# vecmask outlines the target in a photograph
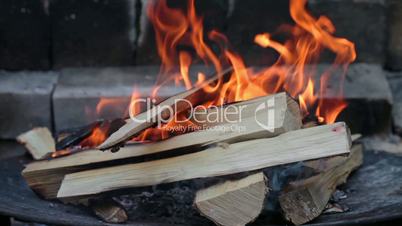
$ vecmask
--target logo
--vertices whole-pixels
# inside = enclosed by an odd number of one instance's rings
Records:
[[[270,98],[257,106],[253,103],[248,105],[236,104],[224,106],[212,106],[206,107],[201,105],[193,106],[191,102],[185,99],[178,99],[171,105],[157,105],[155,99],[145,98],[147,99],[136,99],[130,103],[129,111],[130,119],[137,123],[153,123],[158,127],[172,121],[176,122],[177,128],[169,128],[173,130],[187,131],[191,129],[179,124],[197,126],[194,130],[209,128],[214,127],[213,129],[226,128],[230,127],[233,130],[239,130],[236,126],[242,126],[246,128],[248,123],[246,124],[241,124],[244,117],[250,118],[244,112],[245,111],[252,113],[254,110],[254,119],[256,124],[267,131],[274,132],[275,126],[275,98]],[[138,105],[142,105],[146,107],[146,112],[137,115],[133,110]],[[180,115],[180,117],[174,113],[179,112],[178,107],[188,109],[188,115]],[[246,109],[248,108],[255,108],[253,109]],[[185,122],[191,122],[186,124]]]
[[[274,132],[275,128],[275,110],[274,106],[275,104],[275,100],[274,98],[270,98],[269,100],[258,105],[255,111],[255,120],[258,125],[262,128],[268,131],[273,132]]]

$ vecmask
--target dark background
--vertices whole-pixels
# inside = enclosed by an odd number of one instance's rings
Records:
[[[11,70],[46,70],[77,66],[127,66],[159,63],[154,44],[152,29],[144,14],[146,1],[136,0],[3,0],[0,5],[0,69]],[[402,47],[401,23],[402,19],[400,1],[380,0],[353,1],[349,0],[309,0],[309,7],[315,16],[326,15],[330,17],[337,28],[336,35],[347,38],[356,43],[358,55],[357,62],[379,63],[393,70],[402,69],[401,57]],[[195,1],[198,14],[204,16],[206,30],[217,28],[228,36],[234,49],[241,53],[248,64],[270,64],[273,59],[274,54],[253,44],[253,35],[263,32],[274,32],[279,25],[292,22],[288,12],[288,1],[278,0],[211,0],[207,1]],[[185,1],[171,0],[169,4],[176,7],[185,7]]]

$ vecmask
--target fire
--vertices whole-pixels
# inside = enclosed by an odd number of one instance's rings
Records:
[[[293,98],[298,99],[304,116],[314,114],[321,123],[334,123],[337,117],[347,105],[343,99],[343,81],[348,65],[356,59],[355,45],[346,39],[334,36],[335,28],[329,18],[322,16],[315,18],[306,10],[307,0],[290,0],[290,13],[295,25],[282,25],[278,31],[284,34],[288,39],[282,43],[274,40],[269,32],[255,35],[254,43],[264,48],[274,49],[279,55],[275,63],[264,68],[252,69],[245,64],[241,56],[230,47],[228,37],[216,30],[204,31],[203,24],[203,18],[196,13],[195,6],[195,0],[189,0],[187,10],[178,9],[169,7],[166,0],[150,2],[147,13],[154,27],[157,49],[162,62],[160,73],[151,96],[156,98],[160,88],[171,83],[190,89],[207,79],[206,74],[202,71],[197,72],[197,81],[190,76],[191,65],[203,63],[207,67],[213,67],[214,71],[219,74],[226,67],[232,67],[233,71],[228,79],[219,78],[217,82],[204,88],[205,93],[212,94],[214,99],[203,100],[203,106],[218,105],[245,100],[282,91],[289,93]],[[159,127],[148,129],[133,139],[139,141],[164,139],[176,134],[172,129],[176,126],[192,126],[190,122],[179,124],[173,120]],[[333,63],[318,77],[316,66],[319,62],[322,51],[331,51],[335,56]],[[337,99],[324,98],[328,93],[328,83],[335,75],[339,83],[335,88]],[[94,142],[96,143],[105,137],[94,131]],[[187,112],[178,112],[177,118],[186,117]],[[131,103],[135,101],[140,95],[136,93],[132,95]],[[134,106],[136,113],[140,112],[139,106]],[[341,70],[341,74],[337,75],[333,72]],[[133,109],[132,103],[128,109]]]
[[[118,108],[121,109],[125,109],[125,106],[127,106],[127,100],[123,99],[125,98],[111,97],[101,97],[96,107],[96,114],[98,117],[104,115],[102,114],[106,114],[109,110]],[[127,113],[126,111],[125,114]]]
[[[298,96],[299,100],[300,107],[304,115],[308,115],[309,113],[309,109],[308,104],[315,103],[317,99],[317,97],[314,93],[314,84],[312,80],[310,79],[308,82],[308,84],[303,93]]]
[[[191,81],[189,72],[192,62],[203,62],[208,66],[212,65],[217,73],[221,72],[223,67],[229,65],[233,67],[233,72],[228,80],[224,82],[221,78],[214,86],[206,87],[204,92],[217,94],[213,101],[205,101],[204,106],[219,105],[231,102],[245,100],[264,95],[285,91],[298,100],[304,115],[314,114],[323,123],[333,123],[339,114],[347,105],[342,99],[343,93],[342,86],[347,66],[356,59],[356,54],[354,44],[346,39],[333,36],[335,28],[329,18],[322,16],[315,18],[306,11],[306,0],[290,0],[290,14],[296,25],[291,26],[282,26],[280,30],[290,37],[283,44],[272,39],[270,33],[256,34],[254,42],[264,48],[271,48],[278,52],[279,56],[275,63],[259,70],[254,71],[247,67],[241,57],[228,47],[230,42],[223,34],[215,30],[210,31],[206,36],[203,27],[202,18],[196,14],[194,0],[189,0],[187,11],[168,7],[166,0],[162,0],[150,5],[148,9],[148,14],[154,26],[156,37],[157,49],[162,61],[161,72],[157,82],[158,87],[172,81],[189,89],[193,87],[206,79],[204,73],[198,72],[198,81]],[[317,79],[315,65],[319,63],[320,54],[326,50],[335,54],[334,63]],[[339,99],[331,100],[324,98],[327,93],[327,85],[335,70],[341,66],[342,72],[338,79],[340,84],[336,88]],[[152,128],[140,135],[140,140],[144,140],[150,137],[163,139],[167,137],[165,129],[175,126],[175,122],[171,122],[160,128]],[[212,52],[212,45],[220,46],[220,52]]]
[[[104,122],[99,125],[100,126],[95,127],[91,134],[80,143],[80,146],[83,147],[92,147],[96,146],[100,144],[107,138],[109,129],[110,127],[110,123],[107,121]]]

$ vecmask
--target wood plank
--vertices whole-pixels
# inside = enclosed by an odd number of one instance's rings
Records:
[[[331,169],[333,169],[337,166],[346,161],[350,156],[348,155],[337,155],[339,156],[335,156],[313,160],[303,162],[303,165],[312,169],[318,174],[319,173],[325,172]],[[355,148],[356,143],[355,142],[362,136],[359,134],[353,134],[351,135],[352,145],[352,149]]]
[[[17,137],[17,141],[25,145],[25,146],[34,159],[37,160],[43,159],[49,157],[54,151],[55,153],[55,142],[48,128],[44,127],[37,127],[20,135]]]
[[[254,117],[246,118],[240,122],[237,126],[246,128],[238,131],[231,129],[232,124],[226,124],[220,125],[220,128],[194,132],[173,137],[167,140],[148,144],[136,145],[128,145],[122,148],[116,154],[109,151],[101,152],[98,150],[88,150],[60,158],[35,162],[27,165],[22,174],[31,188],[46,198],[55,198],[63,178],[65,174],[76,172],[93,168],[101,163],[136,157],[144,155],[153,154],[176,149],[191,148],[192,149],[213,143],[222,142],[232,143],[249,139],[271,137],[289,131],[301,128],[301,117],[298,105],[295,101],[284,93],[279,93],[274,95],[258,98],[250,101],[254,103],[255,101],[266,102],[264,101],[274,100],[276,104],[274,109],[275,121],[275,129],[269,132],[257,124]],[[257,118],[266,118],[266,112],[261,112],[257,114]],[[247,104],[247,100],[242,104]]]
[[[260,113],[264,113],[263,117],[269,115],[269,109],[276,110],[273,108],[282,108],[281,106],[285,103],[283,100],[279,100],[270,98],[265,98],[268,96],[265,96],[243,101],[227,104],[223,106],[213,106],[209,108],[201,107],[200,106],[194,109],[192,116],[190,120],[196,125],[200,126],[202,128],[209,128],[218,125],[226,123],[239,124],[243,118],[251,118]],[[293,114],[299,118],[299,105],[294,101],[289,98],[287,106]],[[286,115],[277,112],[275,116],[282,120],[281,115]],[[279,93],[279,95],[284,95],[284,93]],[[265,117],[266,121],[267,117]]]
[[[90,195],[122,188],[148,186],[196,178],[213,177],[260,169],[272,166],[348,153],[350,149],[350,136],[346,123],[341,122],[333,124],[292,131],[273,138],[258,139],[231,144],[218,145],[203,151],[171,158],[135,164],[130,164],[85,171],[66,175],[59,190],[57,197],[61,198]]]
[[[196,98],[198,96],[205,86],[212,84],[233,70],[230,68],[225,70],[221,73],[206,81],[198,86],[184,92],[180,93],[165,100],[160,103],[155,107],[147,110],[143,112],[136,116],[137,119],[144,122],[138,122],[131,120],[110,136],[97,148],[103,150],[111,148],[117,146],[133,136],[150,127],[156,125],[157,119],[160,118],[167,118],[170,116],[170,112],[165,108],[167,107],[171,108],[180,112],[188,109],[190,105],[186,104],[177,104],[176,100],[180,99],[184,99],[190,101],[195,107],[200,100],[207,101],[207,99],[203,98]]]
[[[260,172],[238,180],[229,181],[206,188],[199,191],[196,194],[194,205],[201,214],[214,222],[218,225],[228,226],[239,225],[245,225],[255,220],[261,212],[264,206],[264,201],[268,193],[267,180],[263,173]]]
[[[319,216],[324,209],[332,194],[338,185],[345,183],[347,178],[351,172],[362,164],[363,160],[362,145],[354,145],[348,158],[338,165],[322,173],[304,180],[293,182],[283,191],[279,198],[279,202],[284,214],[285,218],[291,222],[297,225],[303,224],[308,222]]]

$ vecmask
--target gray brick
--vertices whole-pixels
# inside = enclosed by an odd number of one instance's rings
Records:
[[[388,15],[388,19],[389,27],[388,32],[387,60],[386,65],[389,69],[397,71],[402,71],[402,2],[399,0],[389,0]]]
[[[392,104],[392,97],[391,90],[388,83],[386,75],[386,71],[383,70],[381,65],[377,64],[356,63],[349,66],[345,79],[344,84],[344,94],[345,98],[350,99],[382,100],[386,101]],[[324,68],[328,69],[327,65],[323,66],[319,65],[318,69],[317,74],[321,74]],[[339,75],[336,71],[333,77],[336,78],[335,82],[339,81],[337,76],[341,75],[339,70]],[[333,97],[332,95],[328,95],[327,98]],[[328,89],[331,90],[331,87]]]
[[[385,63],[386,31],[387,27],[386,14],[386,5],[384,0],[366,0],[362,1],[340,0],[309,0],[309,7],[315,16],[324,15],[328,16],[332,21],[336,28],[336,35],[342,37],[346,38],[354,42],[356,46],[357,56],[357,62],[380,63]]]
[[[53,97],[53,103],[56,131],[88,124],[100,118],[114,119],[123,115],[131,94],[132,88],[135,83],[139,88],[143,96],[148,96],[151,91],[159,68],[151,66],[143,66],[135,68],[114,68],[92,69],[69,69],[63,70]],[[392,98],[391,92],[385,76],[385,72],[380,65],[372,64],[351,64],[345,80],[345,99],[349,104],[348,108],[341,113],[340,120],[345,120],[349,125],[353,132],[359,132],[365,134],[370,134],[382,132],[387,132],[390,130]],[[112,108],[107,112],[101,115],[89,114],[86,108],[93,112],[100,97],[112,97],[122,99],[122,108]],[[184,89],[168,86],[160,92],[162,98],[168,97],[183,90]],[[337,96],[329,94],[323,98],[331,99]],[[327,65],[319,65],[319,72]],[[334,82],[340,81],[335,78]],[[197,67],[192,68],[197,70]]]
[[[32,70],[47,69],[50,67],[49,57],[50,41],[50,23],[49,18],[46,12],[46,6],[42,0],[1,0],[0,15],[0,69],[15,70],[19,70],[28,69]]]
[[[350,66],[345,79],[344,88],[344,97],[349,106],[340,114],[339,119],[346,121],[351,128],[352,132],[366,134],[383,133],[387,133],[391,131],[392,106],[393,100],[390,87],[386,77],[386,72],[382,69],[381,65],[373,64],[357,63]],[[329,95],[324,98],[331,98],[336,95]],[[335,80],[336,82],[340,80]]]
[[[136,0],[101,0],[97,1],[91,0],[53,0],[50,4],[50,13],[52,20],[53,54],[55,68],[69,67],[92,66],[125,66],[134,64],[134,58],[133,58],[136,27]]]
[[[0,122],[0,138],[12,139],[21,133],[38,126],[45,126],[52,129],[52,122],[51,95],[57,79],[57,73],[51,72],[19,72],[15,73],[2,71],[0,73]]]
[[[53,96],[53,105],[55,125],[56,131],[86,125],[100,118],[109,119],[119,118],[123,117],[131,95],[134,86],[138,87],[138,91],[145,97],[149,96],[156,80],[156,77],[159,71],[159,67],[147,66],[142,67],[112,68],[83,68],[65,69],[61,71],[61,75]],[[96,115],[96,106],[99,101],[100,97],[112,98],[116,98],[120,101],[119,107],[114,107],[108,108],[100,115]],[[165,98],[184,90],[182,89],[169,86],[159,92],[161,98]]]

